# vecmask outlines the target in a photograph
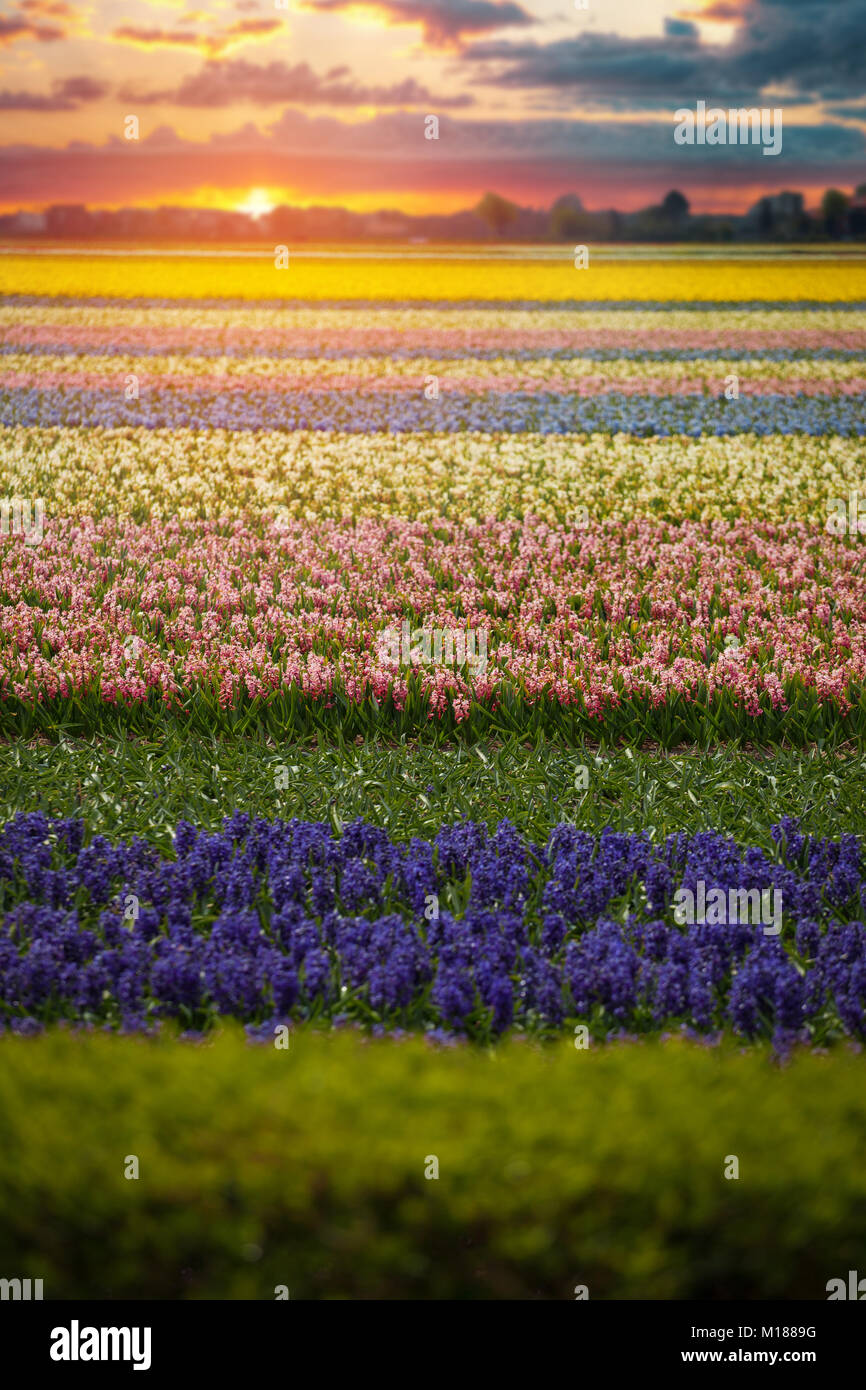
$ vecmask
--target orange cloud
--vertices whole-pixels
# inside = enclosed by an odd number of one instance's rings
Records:
[[[677,11],[677,18],[691,19],[701,21],[715,21],[732,22],[742,20],[751,7],[751,0],[712,0],[703,8]]]
[[[75,9],[64,0],[19,0],[19,9],[25,13],[45,17],[73,20],[77,18]]]
[[[387,25],[422,25],[424,40],[433,47],[458,47],[465,36],[485,34],[502,28],[535,24],[534,18],[514,0],[301,0],[305,7],[321,12],[371,11]]]
[[[34,39],[40,42],[50,42],[64,38],[66,30],[56,25],[42,24],[29,19],[21,12],[7,16],[0,15],[0,46],[8,46],[20,39]]]
[[[115,40],[143,48],[160,47],[184,47],[199,51],[213,57],[218,56],[242,44],[267,37],[282,28],[282,21],[275,18],[251,18],[238,20],[224,29],[213,34],[201,33],[192,29],[180,30],[167,30],[162,28],[127,25],[114,29],[112,36]]]
[[[82,104],[99,100],[108,94],[109,89],[107,84],[85,75],[81,76],[55,80],[50,93],[36,93],[24,91],[11,91],[7,89],[0,91],[0,111],[59,112],[77,111]]]

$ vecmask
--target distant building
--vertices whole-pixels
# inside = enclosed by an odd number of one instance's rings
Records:
[[[23,210],[0,218],[0,233],[11,236],[20,235],[24,236],[41,235],[46,231],[46,213]]]
[[[802,231],[807,220],[805,212],[803,195],[796,192],[784,191],[774,195],[769,195],[761,199],[748,210],[743,221],[744,230],[748,233],[769,236],[791,237]]]
[[[46,224],[45,229],[49,237],[64,238],[85,238],[92,232],[92,216],[83,204],[66,204],[64,205],[53,205],[45,212]]]
[[[850,233],[854,236],[861,236],[866,235],[866,194],[856,194],[852,199],[849,206],[848,217]]]

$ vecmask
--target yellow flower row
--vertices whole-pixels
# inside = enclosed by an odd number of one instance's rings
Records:
[[[0,260],[0,293],[50,296],[177,299],[188,298],[415,301],[419,300],[666,301],[866,301],[866,259],[793,263],[761,259],[718,261],[591,261],[588,268],[576,270],[571,248],[563,248],[561,262],[524,261],[352,258],[306,259],[292,256],[289,248],[289,266],[280,268],[271,249],[250,257],[186,257],[107,255],[7,255]]]

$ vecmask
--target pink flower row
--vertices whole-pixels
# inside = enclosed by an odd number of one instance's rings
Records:
[[[18,536],[0,536],[0,694],[27,700],[86,695],[103,703],[136,702],[157,691],[170,704],[204,686],[228,706],[293,687],[326,702],[340,689],[356,702],[392,695],[399,708],[406,701],[410,673],[441,713],[450,699],[459,717],[468,714],[470,697],[495,704],[504,682],[530,700],[576,704],[598,717],[632,696],[657,706],[671,697],[726,691],[752,715],[768,703],[783,710],[789,683],[799,683],[845,710],[860,696],[866,671],[866,587],[862,546],[804,524],[608,522],[583,528],[525,522],[304,521],[285,526],[244,519],[138,524],[114,520],[46,522],[43,543],[29,546]],[[406,664],[387,655],[383,636],[406,620],[412,632],[485,633],[486,661],[481,669],[434,663],[416,648]]]
[[[540,323],[532,327],[503,322],[478,328],[468,319],[465,327],[436,325],[434,310],[426,320],[419,312],[413,324],[376,323],[370,314],[365,321],[348,314],[336,333],[300,327],[260,327],[218,319],[213,324],[154,325],[118,324],[4,324],[0,341],[24,349],[61,343],[65,350],[119,352],[146,344],[151,352],[192,354],[229,344],[233,352],[255,350],[276,352],[304,347],[316,352],[333,345],[354,353],[411,351],[419,355],[494,349],[503,354],[528,349],[541,351],[570,350],[576,355],[591,349],[671,349],[724,350],[734,355],[745,350],[796,348],[812,351],[827,348],[863,350],[862,328],[787,326],[778,329],[739,325],[714,328],[707,325],[704,315],[696,316],[695,327],[664,327],[657,324],[589,327],[579,324],[563,327]]]

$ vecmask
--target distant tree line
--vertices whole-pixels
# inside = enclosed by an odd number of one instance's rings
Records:
[[[614,209],[589,211],[576,193],[564,194],[547,209],[524,207],[488,190],[474,207],[450,214],[408,215],[394,209],[362,214],[342,207],[277,207],[258,218],[240,210],[180,207],[89,209],[82,204],[59,204],[38,212],[27,210],[0,216],[0,237],[57,240],[151,241],[180,243],[273,241],[277,243],[382,241],[423,242],[467,242],[491,240],[540,243],[661,242],[723,242],[737,240],[804,241],[866,237],[866,181],[850,194],[835,188],[826,190],[817,209],[807,210],[802,192],[786,191],[761,197],[745,214],[693,214],[685,194],[673,188],[658,204],[627,212]]]

